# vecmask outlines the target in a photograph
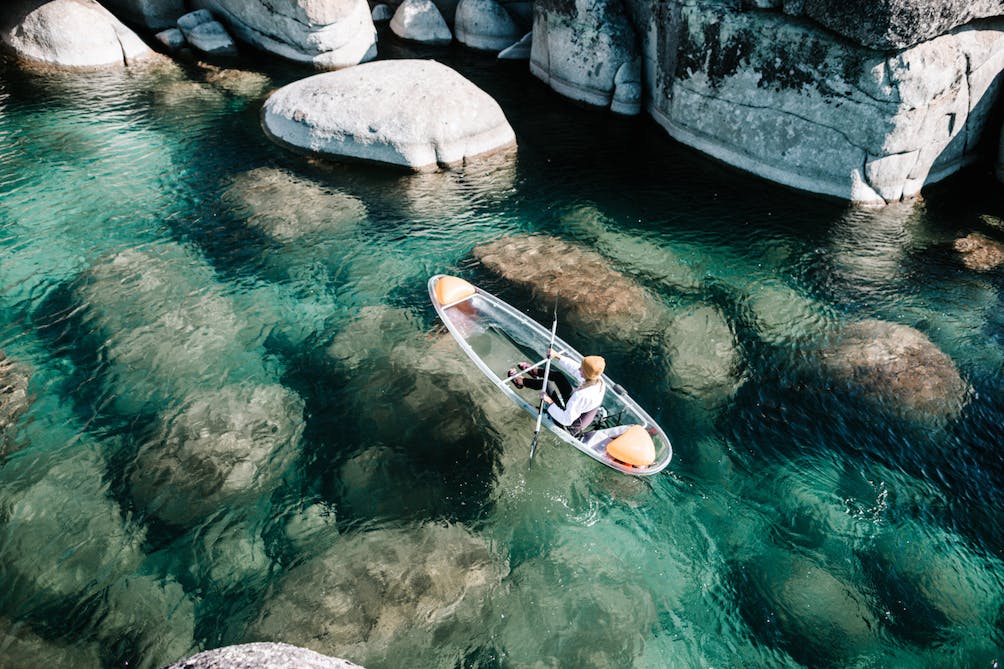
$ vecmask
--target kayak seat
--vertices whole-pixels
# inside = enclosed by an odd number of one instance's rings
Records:
[[[588,431],[595,419],[599,411],[599,407],[583,414],[569,425],[566,429],[572,436],[578,438]]]

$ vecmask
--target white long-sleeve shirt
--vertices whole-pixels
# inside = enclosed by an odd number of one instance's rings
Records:
[[[561,409],[556,402],[548,406],[548,415],[558,423],[566,427],[570,425],[583,414],[601,406],[605,392],[605,385],[602,380],[587,388],[574,390],[570,397],[566,401],[565,409]],[[563,358],[559,358],[556,362],[575,379],[577,385],[584,382],[584,378],[581,374],[578,364],[573,367],[567,364]]]

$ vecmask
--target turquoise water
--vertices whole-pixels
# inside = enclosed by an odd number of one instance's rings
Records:
[[[932,189],[921,203],[863,211],[761,182],[723,168],[670,141],[648,120],[610,117],[563,102],[517,67],[454,49],[414,51],[392,44],[383,55],[437,57],[498,98],[519,137],[519,157],[445,173],[417,175],[307,161],[268,143],[257,124],[265,92],[307,73],[253,62],[245,75],[174,66],[143,73],[60,76],[22,73],[8,63],[0,73],[0,349],[31,371],[31,406],[7,433],[0,487],[0,665],[160,667],[197,650],[264,638],[298,644],[370,667],[993,667],[1004,657],[1004,543],[1001,430],[1004,419],[1004,276],[966,270],[951,249],[951,240],[975,230],[1001,238],[1002,189],[979,170]],[[433,318],[425,280],[439,271],[463,275],[546,321],[552,304],[481,267],[471,250],[496,238],[542,233],[591,249],[653,296],[660,324],[629,338],[577,322],[558,331],[581,350],[604,352],[609,368],[670,434],[676,455],[668,470],[652,479],[625,478],[545,436],[532,469],[526,466],[532,421],[491,392]],[[904,416],[831,381],[814,353],[846,323],[875,318],[914,327],[951,358],[969,388],[964,407],[943,421]]]

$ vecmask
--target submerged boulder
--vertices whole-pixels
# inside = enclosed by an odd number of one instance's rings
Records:
[[[535,4],[530,64],[531,73],[562,95],[592,105],[609,108],[614,112],[631,115],[638,114],[641,109],[641,54],[635,34],[620,0],[552,0]]]
[[[517,42],[499,52],[498,57],[501,60],[530,60],[532,44],[532,32],[525,35]]]
[[[281,386],[243,384],[226,387],[218,391],[194,392],[186,406],[174,416],[162,415],[157,435],[141,449],[135,460],[130,478],[132,493],[139,503],[164,520],[182,525],[206,517],[222,506],[252,500],[275,486],[294,457],[303,429],[303,400]]]
[[[359,223],[366,220],[367,212],[362,202],[356,198],[325,185],[277,168],[261,167],[236,176],[223,195],[223,200],[234,214],[246,220],[247,224],[276,241],[286,243],[308,236],[353,228]]]
[[[334,69],[351,66],[376,57],[375,29],[367,0],[320,0],[309,2],[298,0],[196,0],[194,5],[210,10],[226,24],[238,38],[263,50],[297,62],[310,64],[320,69]]]
[[[955,417],[961,410],[968,395],[968,385],[961,377],[953,361],[941,351],[923,334],[912,327],[876,320],[865,320],[848,325],[838,336],[835,344],[822,354],[823,368],[836,379],[862,392],[864,397],[907,417],[922,420]]]
[[[120,67],[134,64],[153,55],[153,51],[137,36],[103,7],[93,0],[10,0],[0,11],[0,41],[21,58],[39,63],[69,68],[90,67]]]
[[[519,39],[523,31],[501,5],[495,0],[460,0],[455,13],[455,30],[458,41],[471,48],[497,52],[508,47]]]
[[[559,309],[575,322],[608,331],[635,332],[654,315],[653,300],[640,285],[611,268],[603,257],[591,250],[554,237],[539,235],[517,235],[502,238],[474,248],[473,254],[486,268],[512,282],[532,291],[541,303],[550,304],[559,300]]]
[[[976,271],[989,271],[1004,264],[1004,244],[975,232],[954,241],[954,249],[960,253],[964,264],[967,268]]]
[[[508,564],[493,555],[487,544],[461,525],[422,525],[416,528],[372,531],[341,537],[326,553],[287,571],[266,600],[257,620],[251,625],[250,638],[282,639],[294,644],[350,656],[366,664],[383,665],[391,657],[408,657],[414,666],[431,666],[435,663],[421,661],[423,657],[433,657],[442,647],[457,643],[461,652],[466,646],[472,626],[483,625],[482,606],[488,590],[499,583],[508,572]]]
[[[408,40],[432,44],[449,44],[452,40],[452,34],[439,10],[431,0],[405,0],[398,8],[391,19],[390,28],[397,36]]]
[[[432,61],[394,60],[366,64],[342,71],[317,75],[289,84],[272,95],[263,106],[262,123],[268,135],[282,145],[330,158],[359,160],[397,165],[419,171],[458,164],[515,146],[515,135],[498,104],[483,91],[450,68]]]
[[[202,652],[172,664],[168,669],[238,669],[254,667],[261,669],[363,669],[357,665],[345,660],[320,654],[308,649],[298,647],[283,643],[258,642],[228,646]]]
[[[18,419],[30,406],[32,399],[28,394],[28,386],[31,376],[31,371],[25,366],[7,357],[4,352],[0,350],[0,454],[4,453],[7,449],[11,431]]]

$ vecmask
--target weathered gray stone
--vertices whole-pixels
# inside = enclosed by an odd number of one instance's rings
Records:
[[[458,41],[467,46],[476,49],[497,52],[511,45],[519,39],[523,32],[511,17],[496,0],[460,0],[456,9],[454,30]]]
[[[529,60],[531,54],[532,40],[532,31],[525,35],[517,42],[499,52],[498,57],[501,60]]]
[[[185,13],[184,0],[103,0],[106,6],[118,12],[128,20],[136,24],[155,30],[159,30],[174,26],[179,17]]]
[[[191,29],[186,36],[192,47],[204,53],[215,56],[234,56],[237,52],[236,46],[222,24],[216,21],[208,21],[200,24]]]
[[[989,271],[1004,264],[1004,244],[979,233],[975,232],[954,241],[954,247],[962,256],[963,262],[967,268],[977,271]]]
[[[192,12],[187,13],[178,18],[177,23],[178,28],[186,37],[195,28],[200,25],[214,21],[212,13],[204,9],[200,9]]]
[[[20,58],[45,64],[71,68],[86,67],[119,67],[134,64],[151,56],[153,52],[144,42],[103,7],[93,0],[9,0],[0,10],[0,40]]]
[[[946,33],[974,20],[1004,15],[1004,3],[1000,0],[877,0],[803,0],[801,12],[825,27],[864,46],[880,50],[896,50],[912,46]]]
[[[530,66],[531,72],[557,92],[569,98],[602,107],[609,107],[615,112],[629,115],[639,113],[641,108],[641,63],[638,42],[621,3],[616,0],[554,0],[535,4]]]
[[[431,0],[404,0],[393,15],[390,24],[391,30],[401,38],[422,43],[437,44],[446,44],[452,42],[452,34],[439,10]]]
[[[839,40],[814,27],[771,12],[737,12],[721,6],[674,5],[636,12],[642,19],[650,114],[675,138],[728,163],[786,185],[861,202],[881,204],[917,195],[922,186],[950,175],[977,158],[977,144],[999,84],[996,76],[1004,67],[1004,22],[959,30],[900,52],[883,54]]]
[[[171,665],[168,669],[363,669],[359,666],[348,661],[320,654],[310,650],[283,643],[258,642],[224,647],[202,652]]]
[[[317,0],[310,2],[294,0],[195,0],[196,5],[210,10],[225,23],[238,38],[263,50],[297,62],[309,63],[320,69],[336,69],[351,66],[376,57],[375,30],[367,0]]]
[[[342,71],[317,75],[290,84],[273,94],[264,105],[262,123],[268,135],[282,144],[325,157],[354,159],[398,165],[415,170],[428,170],[458,164],[514,146],[515,135],[498,104],[479,88],[451,69],[433,61],[394,60],[371,63]]]
[[[389,21],[393,17],[394,11],[388,4],[381,3],[374,6],[371,12],[371,17],[374,22]]]
[[[171,52],[175,52],[184,47],[187,43],[183,33],[177,28],[170,28],[154,34],[155,39]]]
[[[860,391],[864,398],[907,418],[922,421],[952,418],[958,415],[967,399],[969,386],[961,377],[953,361],[920,332],[908,326],[875,320],[867,320],[849,324],[838,336],[835,343],[821,354],[824,369],[836,379]]]
[[[389,657],[400,657],[404,651],[415,666],[430,666],[421,660],[423,652],[434,656],[436,646],[468,642],[470,625],[485,625],[482,613],[484,595],[508,573],[507,561],[494,555],[485,542],[460,525],[423,525],[417,528],[372,531],[343,536],[323,555],[288,570],[265,602],[257,621],[251,625],[250,638],[268,639],[281,638],[289,642],[350,656],[366,664],[385,665]]]

